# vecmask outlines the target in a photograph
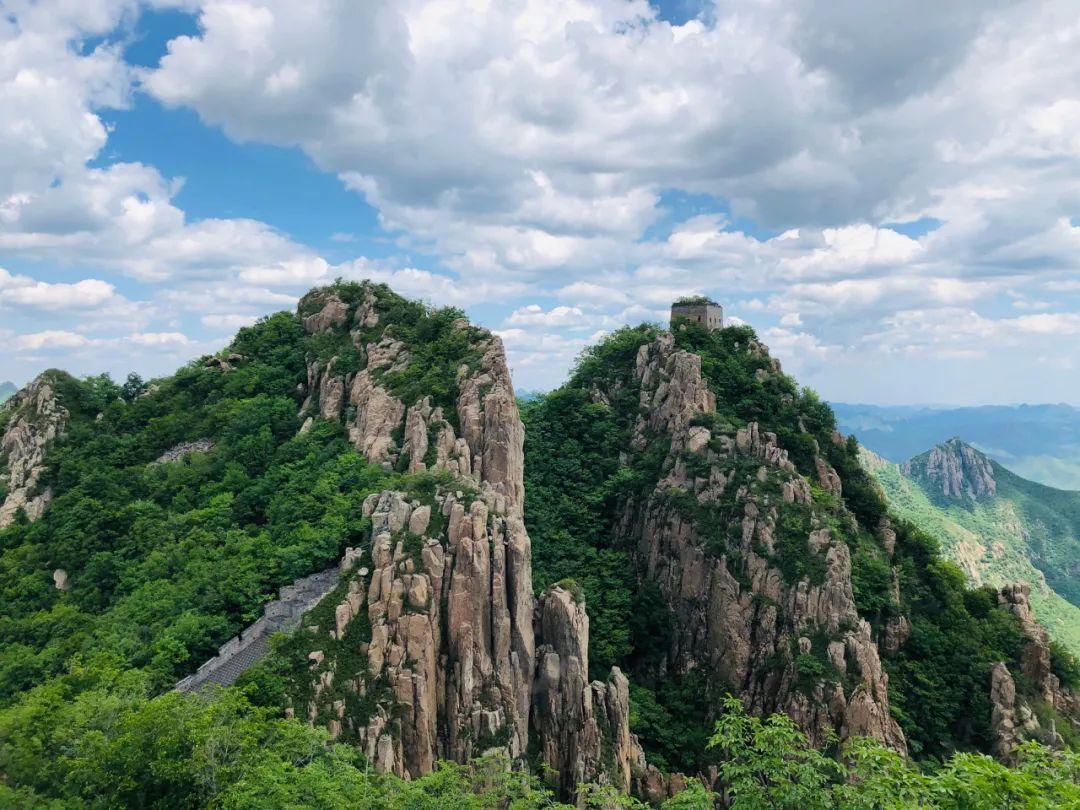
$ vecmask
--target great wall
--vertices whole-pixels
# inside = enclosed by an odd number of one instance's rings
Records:
[[[290,630],[298,626],[303,616],[332,591],[337,584],[342,570],[355,564],[360,552],[349,548],[340,564],[300,579],[279,589],[278,599],[268,602],[264,607],[262,616],[220,647],[216,656],[203,663],[196,672],[177,683],[175,689],[181,692],[195,692],[212,685],[228,686],[234,683],[241,674],[264,657],[269,649],[269,639],[276,632]]]

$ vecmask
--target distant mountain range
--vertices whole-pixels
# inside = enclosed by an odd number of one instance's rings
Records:
[[[0,404],[16,393],[17,389],[14,383],[8,381],[0,382]]]
[[[1080,655],[1080,493],[1056,489],[1021,478],[959,438],[953,438],[903,463],[897,465],[863,449],[863,462],[882,486],[896,514],[940,539],[948,556],[958,563],[975,583],[997,586],[1022,580],[1032,585],[1031,602],[1038,618],[1058,641]]]
[[[913,406],[889,407],[831,402],[842,432],[856,435],[862,445],[884,458],[897,463],[904,461],[953,436],[959,436],[1019,476],[1052,487],[1080,490],[1080,410],[1065,404],[944,408]]]

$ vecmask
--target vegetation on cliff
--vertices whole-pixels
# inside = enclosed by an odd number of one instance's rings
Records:
[[[716,398],[716,413],[710,415],[710,430],[728,436],[751,421],[774,433],[798,471],[811,482],[816,507],[839,510],[835,494],[818,488],[814,459],[819,453],[840,476],[843,510],[855,518],[854,525],[838,511],[829,529],[851,549],[853,591],[859,612],[881,634],[892,617],[902,612],[911,621],[910,635],[894,654],[885,656],[891,706],[916,757],[946,758],[954,751],[990,749],[988,674],[995,661],[1019,662],[1021,636],[1014,620],[986,591],[968,590],[962,571],[942,557],[936,541],[907,522],[894,522],[895,552],[888,562],[875,531],[889,512],[878,487],[860,464],[855,440],[834,441],[836,426],[832,411],[815,395],[776,370],[748,326],[712,331],[684,323],[675,333],[676,346],[700,356],[702,374]],[[664,668],[665,623],[670,621],[613,522],[622,502],[657,485],[666,451],[661,436],[643,452],[630,451],[630,439],[639,415],[639,386],[635,383],[634,364],[638,349],[656,338],[660,329],[643,326],[620,330],[586,351],[565,386],[526,405],[526,517],[534,549],[534,571],[539,585],[573,574],[582,588],[593,619],[591,643],[597,661],[617,664],[631,674],[636,702],[636,728],[650,756],[673,767],[700,767],[712,758],[705,750],[701,719],[717,717],[724,689],[696,675],[682,677]],[[788,577],[813,577],[817,562],[802,540],[782,545],[780,564]],[[797,512],[789,510],[792,536],[806,537]],[[893,601],[892,567],[897,570],[900,604]],[[802,667],[826,667],[826,661],[806,659]]]

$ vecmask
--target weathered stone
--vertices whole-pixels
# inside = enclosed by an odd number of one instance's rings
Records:
[[[358,451],[375,463],[387,461],[395,447],[393,431],[403,420],[405,409],[404,405],[373,380],[365,368],[355,376],[349,394],[349,401],[356,409],[354,421],[349,427],[350,439]]]
[[[0,437],[0,482],[6,485],[6,495],[0,506],[0,528],[7,527],[21,510],[29,521],[35,521],[42,515],[52,498],[51,488],[39,486],[39,480],[45,469],[45,455],[52,442],[64,432],[69,413],[57,400],[53,380],[47,373],[41,375],[6,401],[0,408],[0,412],[12,414]]]
[[[994,665],[991,671],[990,699],[991,705],[991,726],[994,736],[994,755],[1004,761],[1011,761],[1013,757],[1013,750],[1020,741],[1020,736],[1016,727],[1016,692],[1015,683],[1005,664],[999,662]]]
[[[306,334],[313,334],[330,329],[334,326],[343,326],[347,323],[349,309],[347,304],[339,299],[336,295],[331,295],[326,298],[321,310],[304,318],[302,323]]]
[[[421,505],[413,510],[409,520],[409,531],[416,535],[424,535],[427,531],[430,520],[431,512],[431,507],[427,505]]]
[[[540,596],[536,676],[532,712],[540,760],[558,775],[559,792],[565,797],[571,797],[580,783],[609,783],[627,792],[632,786],[632,767],[644,767],[644,756],[636,738],[629,731],[629,694],[627,678],[615,667],[607,684],[588,681],[588,618],[584,604],[577,602],[569,591],[556,585]],[[605,757],[605,741],[611,756]]]

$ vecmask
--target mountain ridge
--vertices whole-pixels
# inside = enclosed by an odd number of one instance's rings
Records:
[[[304,295],[295,312],[278,313],[240,331],[229,346],[150,383],[44,374],[2,413],[2,462],[22,504],[49,494],[38,513],[19,506],[0,535],[0,581],[8,612],[0,626],[0,769],[8,781],[46,795],[96,796],[64,754],[95,721],[76,713],[122,700],[133,715],[204,710],[170,688],[251,621],[282,586],[341,561],[342,578],[324,599],[210,706],[314,730],[378,774],[424,782],[445,759],[463,766],[483,756],[552,774],[551,789],[569,798],[583,785],[606,786],[662,803],[697,780],[720,788],[708,724],[730,715],[729,692],[756,715],[784,712],[815,743],[866,736],[922,759],[974,748],[1008,757],[1022,737],[1060,743],[1047,731],[1075,709],[1021,591],[965,590],[961,573],[939,558],[933,538],[889,517],[878,492],[826,405],[788,376],[749,327],[620,330],[586,351],[568,385],[518,408],[500,340],[451,309],[430,309],[370,283],[339,283]],[[206,783],[184,777],[160,790],[208,797]],[[30,758],[9,755],[39,738],[47,748]],[[1018,720],[1038,699],[1043,720]]]
[[[901,463],[954,436],[960,435],[969,443],[1026,479],[1063,489],[1080,489],[1080,409],[1066,404],[1003,406],[977,406],[957,408],[918,406],[879,406],[832,402],[841,430],[856,436],[862,444],[892,462]]]
[[[1080,594],[1075,590],[1076,560],[1080,553],[1076,540],[1080,516],[1080,494],[1027,481],[956,437],[898,466],[863,449],[864,462],[888,494],[891,506],[907,519],[926,527],[946,541],[946,550],[976,585],[986,581],[1001,586],[1012,581],[1025,581],[1033,588],[1032,599],[1037,615],[1074,654],[1080,652]]]

